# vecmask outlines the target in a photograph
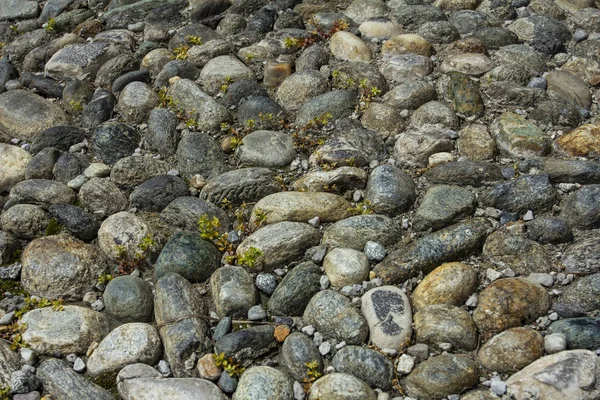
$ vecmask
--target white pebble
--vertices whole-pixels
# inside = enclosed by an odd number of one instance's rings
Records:
[[[502,277],[502,273],[491,268],[488,268],[486,271],[486,278],[491,282],[501,278]]]
[[[307,335],[309,336],[313,336],[314,332],[315,334],[315,330],[314,326],[311,325],[307,325],[302,328],[302,332]]]
[[[490,386],[490,390],[495,394],[499,396],[502,396],[506,391],[506,383],[502,381],[498,380],[493,380]]]
[[[326,341],[322,343],[319,346],[319,350],[320,354],[324,356],[324,355],[328,354],[331,350],[331,344],[328,342]]]
[[[81,358],[78,357],[75,361],[74,365],[73,366],[73,370],[79,373],[81,373],[84,371],[85,371],[86,366],[84,362]]]
[[[328,288],[330,284],[328,277],[325,275],[323,275],[320,277],[320,281],[321,289],[324,290]]]
[[[309,224],[314,227],[317,228],[320,226],[320,218],[317,216],[313,218],[309,220],[308,219],[308,224]]]
[[[335,345],[335,348],[338,350],[346,346],[346,342],[344,341],[341,342]]]
[[[477,293],[474,293],[468,298],[465,304],[466,306],[471,307],[477,307],[478,303],[478,297]]]
[[[525,221],[530,221],[534,219],[533,211],[529,210],[524,214],[523,219]]]
[[[160,360],[157,367],[158,370],[163,376],[168,377],[171,373],[170,367],[166,360]]]
[[[294,399],[297,400],[304,400],[306,395],[303,388],[302,384],[297,381],[294,381],[293,385]]]
[[[314,333],[313,342],[314,342],[316,346],[320,346],[323,342],[323,337],[322,333],[318,332],[316,332]]]
[[[567,340],[565,335],[561,333],[554,333],[547,335],[544,339],[544,346],[545,350],[548,354],[552,354],[557,353],[563,351],[567,348]]]
[[[406,354],[402,354],[399,359],[398,362],[397,367],[396,369],[399,374],[404,375],[408,375],[413,369],[415,365],[415,359],[411,356]]]

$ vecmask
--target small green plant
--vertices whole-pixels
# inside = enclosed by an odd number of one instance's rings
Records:
[[[10,395],[9,397],[11,391],[10,387],[5,386],[1,386],[0,389],[0,400],[8,400],[10,399]]]
[[[285,37],[283,41],[285,47],[288,48],[297,48],[301,46],[302,42],[300,39],[291,37]]]
[[[173,54],[171,58],[175,60],[186,60],[188,56],[188,54],[189,46],[182,44],[173,49]]]
[[[59,234],[62,230],[62,225],[58,222],[56,218],[53,218],[49,220],[49,221],[45,231],[46,236],[49,236]]]
[[[83,107],[80,101],[71,100],[69,103],[70,107],[75,111],[80,112],[83,110]]]
[[[126,246],[122,244],[116,244],[117,255],[116,259],[118,264],[117,268],[118,274],[127,275],[131,273],[136,269],[142,269],[146,267],[147,259],[153,251],[157,248],[158,244],[150,233],[143,237],[133,255],[132,258]]]
[[[55,32],[57,25],[55,18],[49,18],[46,24],[45,29],[48,32]]]
[[[157,93],[158,97],[159,106],[165,108],[173,108],[177,107],[177,103],[172,97],[167,94],[168,93],[168,89],[166,87],[162,87]]]
[[[98,276],[97,283],[101,285],[107,285],[110,281],[114,279],[114,278],[112,275],[108,274],[100,274],[102,275]]]
[[[357,107],[357,112],[363,112],[367,110],[372,102],[374,98],[378,97],[382,92],[380,89],[374,86],[369,88],[367,84],[367,79],[362,79],[359,83],[360,98]]]
[[[259,249],[255,247],[251,247],[243,253],[237,257],[238,265],[242,265],[250,268],[254,268],[259,262],[260,257],[263,255],[263,252]]]
[[[198,222],[198,226],[202,240],[203,239],[212,241],[218,238],[220,235],[218,229],[222,226],[219,220],[215,215],[211,220],[208,216],[208,214],[203,214],[200,218]]]
[[[186,41],[193,45],[200,45],[202,44],[202,40],[200,37],[192,35],[189,35],[185,37]]]
[[[223,353],[217,354],[212,354],[216,365],[220,367],[231,376],[236,376],[238,377],[242,375],[245,370],[246,369],[234,361],[232,357],[225,357],[225,353],[221,352]]]
[[[259,228],[260,227],[264,224],[266,223],[268,215],[266,212],[259,208],[254,209],[254,222],[255,228]]]
[[[13,32],[17,34],[19,33],[18,27],[15,25],[11,25],[9,26],[12,31]]]
[[[64,300],[62,298],[55,300],[50,300],[46,298],[38,298],[27,296],[25,299],[25,305],[21,308],[15,312],[15,318],[19,319],[26,313],[34,309],[40,308],[51,307],[56,311],[63,311]]]
[[[247,53],[245,56],[245,58],[247,62],[250,62],[257,56],[253,53]]]
[[[255,129],[256,125],[256,121],[253,119],[248,119],[246,122],[246,129],[251,131]]]
[[[322,374],[319,370],[319,362],[315,360],[305,363],[305,365],[307,368],[307,378],[304,378],[303,383],[303,388],[305,393],[309,393],[313,382],[314,382],[322,376]]]
[[[230,84],[234,82],[233,78],[232,77],[228,75],[223,78],[223,82],[221,86],[220,87],[220,92],[224,94],[225,93],[226,93],[228,89]]]
[[[24,339],[22,335],[25,331],[27,329],[27,325],[18,321],[16,321],[11,324],[3,326],[0,326],[0,338],[5,340],[10,343],[10,349],[14,351],[18,350],[20,348],[24,348],[28,346]]]
[[[355,206],[348,208],[348,211],[353,215],[375,214],[375,211],[372,204],[369,200],[365,200],[355,204]]]

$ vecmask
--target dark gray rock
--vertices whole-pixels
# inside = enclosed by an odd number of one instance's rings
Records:
[[[539,243],[544,244],[553,243],[551,244],[565,243],[573,240],[573,234],[570,226],[564,221],[560,219],[549,217],[540,217],[526,223],[526,236],[530,239],[534,240]]]
[[[177,145],[180,137],[179,133],[176,129],[179,123],[176,115],[170,110],[162,108],[155,108],[150,113],[148,121],[148,132],[145,136],[145,139],[151,149],[158,151],[162,156],[169,157],[175,154],[177,149]]]
[[[94,129],[99,125],[108,120],[112,117],[114,107],[116,103],[116,99],[112,93],[106,90],[97,90],[89,103],[86,104],[83,110],[81,123],[84,128],[89,129]]]
[[[131,205],[139,209],[146,211],[160,212],[172,201],[179,197],[186,196],[189,192],[187,184],[180,177],[169,175],[158,175],[148,180],[140,185],[131,193],[130,197]]]
[[[571,38],[571,34],[566,26],[562,22],[558,21],[551,17],[546,15],[533,15],[526,18],[525,26],[530,29],[529,25],[533,25],[533,33],[531,37],[527,37],[530,46],[537,51],[543,54],[548,54],[552,55],[566,50],[565,45]],[[520,22],[518,19],[515,23]]]
[[[112,181],[106,178],[92,178],[81,186],[79,193],[79,199],[82,205],[87,209],[93,212],[102,212],[105,216],[109,216],[118,212],[123,211],[128,207],[129,203],[127,198]]]
[[[320,354],[314,342],[305,335],[301,333],[295,332],[288,336],[283,343],[279,356],[279,362],[289,373],[294,379],[300,382],[312,378],[308,375],[309,369],[305,364],[317,361],[317,368],[313,369],[321,373],[323,372],[323,362]]]
[[[600,185],[589,185],[583,187],[570,195],[565,202],[562,208],[561,217],[567,221],[573,226],[583,229],[591,229],[600,227]]]
[[[41,380],[45,390],[62,399],[69,400],[77,400],[85,398],[91,398],[99,400],[114,400],[113,395],[106,390],[86,379],[81,375],[75,372],[70,364],[65,361],[51,358],[42,362],[37,368],[37,375]]]
[[[21,370],[13,372],[11,376],[11,385],[10,383],[11,392],[15,394],[22,394],[32,392],[36,390],[41,389],[42,385],[41,381],[35,374],[35,369],[29,365],[25,365]]]
[[[562,127],[569,129],[577,127],[581,122],[581,114],[576,106],[567,102],[559,100],[549,100],[537,103],[534,110],[528,114],[530,119],[547,124],[550,123],[558,127]]]
[[[227,199],[234,205],[239,205],[244,202],[249,203],[255,202],[268,195],[281,191],[282,187],[275,179],[275,173],[266,168],[243,168],[224,173],[215,177],[207,182],[200,194],[202,198],[214,204],[220,204],[223,199]]]
[[[130,24],[147,19],[149,12],[158,8],[168,6],[172,7],[166,15],[170,15],[177,14],[172,12],[171,10],[178,10],[184,8],[186,5],[185,1],[179,0],[142,0],[132,4],[128,4],[113,8],[103,14],[102,19],[106,24],[107,29],[126,28]]]
[[[444,21],[447,19],[443,11],[440,9],[431,5],[407,5],[395,10],[392,14],[401,25],[406,29],[411,30],[415,30],[427,22],[440,21]]]
[[[383,101],[392,106],[398,109],[410,109],[408,110],[416,109],[426,103],[435,99],[437,95],[434,87],[429,83],[417,80],[408,80],[393,88],[383,96]]]
[[[392,215],[396,215],[406,211],[411,207],[416,198],[416,189],[414,183],[408,174],[394,166],[387,164],[375,168],[371,174],[368,181],[366,191],[365,198],[370,201],[372,206],[376,213]]]
[[[524,213],[528,210],[539,211],[545,211],[550,209],[557,201],[557,193],[550,183],[548,175],[526,175],[508,182],[500,183],[482,194],[478,200],[481,205],[493,207],[507,211]]]
[[[78,113],[79,111],[76,106],[76,104],[83,106],[89,102],[92,97],[93,93],[91,85],[87,82],[77,79],[75,79],[68,82],[63,89],[62,98],[66,109],[71,113]]]
[[[119,92],[123,90],[128,84],[133,82],[137,82],[150,83],[150,75],[148,69],[140,69],[142,70],[131,71],[124,73],[120,75],[113,81],[112,86],[112,92]]]
[[[306,125],[317,117],[321,117],[327,114],[331,115],[330,121],[346,116],[350,115],[354,109],[357,101],[354,92],[345,90],[335,90],[312,98],[305,102],[299,110],[296,119],[296,124],[300,126]]]
[[[374,387],[389,391],[392,387],[392,379],[394,378],[393,365],[389,359],[379,352],[375,350],[358,346],[346,346],[337,352],[332,361],[332,364],[337,372],[346,373],[354,376]]]
[[[448,19],[456,28],[460,34],[466,34],[473,33],[489,25],[488,21],[488,17],[484,14],[480,12],[472,10],[460,10],[451,14]]]
[[[583,349],[594,350],[600,347],[600,318],[596,317],[597,318],[571,318],[557,321],[551,324],[547,330],[551,333],[561,333],[565,335],[567,339],[567,349]]]
[[[247,317],[249,309],[255,305],[257,296],[256,290],[253,279],[250,275],[243,267],[226,265],[215,271],[211,277],[210,284],[217,314],[222,317],[229,316],[236,316]]]
[[[26,179],[46,179],[50,180],[53,179],[53,168],[60,155],[60,151],[52,147],[46,147],[34,156],[31,159],[27,166],[26,175],[25,174]]]
[[[239,80],[229,85],[229,86],[222,99],[222,103],[227,107],[238,106],[241,101],[252,96],[261,97],[268,96],[265,88],[258,84],[258,82],[254,80]]]
[[[587,274],[600,272],[600,261],[598,257],[600,253],[600,240],[598,237],[594,237],[573,243],[564,252],[562,261],[565,267],[565,272],[576,274]]]
[[[196,3],[197,4],[190,14],[190,19],[194,22],[199,22],[203,20],[220,14],[227,10],[231,6],[231,2],[228,0],[205,0],[200,2]]]
[[[181,173],[189,178],[196,174],[200,174],[206,179],[212,178],[226,171],[225,157],[219,146],[212,137],[205,133],[195,132],[183,133],[177,148],[177,160]]]
[[[36,154],[43,149],[49,147],[53,147],[62,151],[68,151],[71,146],[81,142],[88,137],[88,133],[83,129],[73,126],[55,126],[39,133],[34,139],[31,144],[30,151],[32,154]]]
[[[155,88],[169,87],[169,79],[173,77],[178,76],[183,79],[188,79],[195,80],[198,76],[200,71],[191,63],[187,61],[181,60],[173,60],[164,65],[161,71],[156,78],[154,85]]]
[[[6,83],[10,80],[18,78],[18,72],[16,68],[11,64],[7,58],[2,58],[0,61],[0,93],[2,93],[6,90],[5,87]]]
[[[424,231],[429,229],[436,230],[443,228],[473,214],[475,210],[475,196],[471,191],[463,187],[447,185],[437,185],[431,187],[425,194],[422,201],[413,218],[413,228],[418,231]]]
[[[258,10],[257,12],[252,14],[248,20],[247,27],[248,31],[255,31],[261,33],[267,33],[271,31],[278,15],[276,10],[272,5],[267,5]]]
[[[15,261],[15,251],[20,250],[21,246],[18,240],[11,234],[5,231],[0,231],[0,265],[8,264]]]
[[[63,89],[58,82],[52,79],[48,78],[28,72],[24,72],[20,77],[20,81],[23,86],[29,89],[34,90],[39,94],[44,97],[49,98],[55,98],[59,99],[62,98]]]
[[[55,218],[60,225],[78,239],[85,241],[91,241],[96,237],[100,224],[91,215],[87,213],[81,208],[70,204],[62,203],[50,205],[48,210],[50,218]]]
[[[494,164],[485,162],[464,161],[458,162],[451,162],[438,165],[426,172],[425,176],[428,182],[438,184],[470,185],[474,186],[478,186],[490,184],[503,180],[503,178],[500,167]]]
[[[124,323],[137,322],[152,322],[154,301],[151,287],[147,282],[138,277],[130,275],[116,277],[107,284],[103,295],[103,299],[106,311],[118,320]]]
[[[588,312],[596,310],[600,308],[600,296],[597,295],[600,293],[600,274],[594,274],[579,279],[565,288],[559,298],[553,303],[552,308],[563,318],[583,316]]]
[[[131,155],[138,146],[141,138],[139,131],[133,127],[124,123],[112,122],[99,125],[94,131],[92,138],[92,149],[96,157],[105,162],[112,165],[120,159]]]
[[[239,103],[237,118],[238,122],[243,126],[254,126],[253,130],[267,130],[279,127],[279,121],[286,118],[286,114],[282,107],[276,102],[268,97],[258,96],[253,96]]]
[[[31,179],[20,182],[13,187],[10,192],[10,197],[16,199],[17,202],[23,204],[34,204],[46,209],[51,205],[57,203],[66,203],[73,204],[76,199],[76,195],[74,191],[65,185],[56,181],[41,179]]]
[[[192,283],[205,282],[220,265],[221,254],[211,242],[202,239],[198,233],[178,232],[165,244],[154,266],[157,279],[171,272],[177,273]]]
[[[215,345],[215,352],[218,354],[224,352],[226,357],[233,357],[236,361],[245,365],[249,364],[255,359],[267,353],[276,346],[274,339],[274,326],[265,325],[239,330],[226,335],[219,339]]]
[[[518,43],[519,39],[517,35],[513,32],[505,28],[499,27],[486,27],[478,30],[474,33],[473,37],[483,42],[487,49],[498,49],[502,47]]]
[[[397,243],[401,237],[402,230],[399,224],[387,216],[379,215],[359,215],[344,219],[333,224],[326,228],[323,236],[322,243],[332,248],[338,247],[343,248],[351,248],[357,250],[362,251],[368,241],[380,243],[385,246],[391,246]]]
[[[159,331],[164,347],[164,355],[175,377],[193,377],[195,371],[187,369],[185,361],[189,359],[193,352],[197,351],[203,354],[213,347],[206,342],[209,336],[206,322],[197,316],[207,314],[201,298],[194,287],[186,280],[178,274],[170,273],[159,279],[155,286],[154,310],[156,322],[159,327]]]
[[[391,253],[373,269],[377,274],[382,277],[385,283],[391,283],[403,282],[408,279],[415,276],[420,272],[427,274],[442,263],[457,260],[464,256],[479,252],[491,228],[487,221],[480,219],[474,219],[469,221],[453,225],[428,235],[408,245],[401,245],[399,249]]]
[[[327,48],[319,44],[315,44],[305,49],[300,55],[296,61],[296,71],[313,70],[319,70],[321,66],[326,65],[329,61],[331,55]]]
[[[155,176],[167,174],[169,170],[169,165],[164,161],[149,157],[144,157],[133,156],[122,158],[116,162],[110,172],[110,180],[119,187],[125,190],[130,190]]]
[[[211,221],[215,216],[219,219],[221,226],[218,231],[222,233],[228,232],[230,224],[229,218],[223,210],[211,203],[195,197],[181,197],[172,201],[161,213],[161,218],[171,225],[182,229],[194,232],[198,232],[198,221],[205,213]]]
[[[311,262],[307,262],[294,267],[283,279],[273,293],[269,302],[269,311],[274,315],[297,316],[302,315],[311,298],[320,291],[320,279],[322,274],[320,268]]]
[[[417,30],[416,33],[432,43],[443,44],[448,44],[460,38],[460,34],[456,27],[450,22],[442,20],[432,21],[423,23]]]
[[[54,165],[53,172],[55,180],[66,184],[79,175],[83,174],[84,170],[88,167],[90,163],[87,155],[79,153],[62,153]]]
[[[105,63],[98,71],[95,81],[96,86],[101,88],[110,89],[117,78],[126,73],[136,70],[139,65],[133,56],[129,54],[120,54]]]

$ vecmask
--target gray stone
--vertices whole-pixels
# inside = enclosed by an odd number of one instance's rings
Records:
[[[418,309],[431,305],[438,304],[448,304],[456,306],[462,306],[471,296],[477,290],[478,280],[477,272],[471,267],[463,263],[455,262],[453,263],[445,263],[435,269],[425,277],[413,291],[412,296],[412,304],[413,308]]]
[[[42,388],[42,383],[40,379],[35,375],[35,368],[28,365],[24,365],[22,369],[14,372],[11,377],[11,385],[10,383],[11,392],[15,394],[20,394],[29,393]]]
[[[390,246],[397,243],[401,235],[401,227],[388,217],[380,215],[359,215],[339,221],[327,227],[323,236],[322,243],[332,248],[337,247],[351,248],[357,250],[362,250],[369,240],[381,243],[386,246]]]
[[[337,372],[353,375],[373,387],[379,388],[383,390],[390,390],[392,386],[393,372],[393,364],[389,359],[377,351],[371,349],[358,346],[346,346],[337,352],[332,361],[332,364]]]
[[[112,394],[106,390],[88,380],[73,370],[70,364],[65,361],[52,358],[49,358],[41,363],[37,369],[37,375],[41,380],[45,390],[50,391],[56,396],[66,400],[76,400],[84,398],[93,398],[99,400],[113,400],[114,398]]]
[[[0,172],[0,192],[10,191],[13,186],[26,178],[27,167],[32,157],[28,152],[17,146],[13,146],[5,143],[0,143],[0,161],[4,167]]]
[[[422,105],[436,98],[435,88],[429,83],[417,80],[408,80],[395,87],[385,94],[383,98],[384,102],[398,109],[417,109]]]
[[[600,274],[593,274],[579,279],[564,289],[561,295],[553,304],[552,308],[562,317],[569,317],[582,316],[586,313],[600,308],[600,300],[597,295],[600,290]]]
[[[151,288],[149,284],[141,278],[130,275],[116,277],[107,284],[103,294],[103,298],[106,309],[106,311],[118,320],[124,322],[151,322],[153,315],[153,309],[154,301]]]
[[[205,215],[210,221],[216,216],[220,223],[220,227],[216,230],[221,234],[229,232],[230,222],[229,218],[225,212],[214,204],[198,198],[197,197],[180,197],[172,201],[161,213],[161,219],[170,225],[187,231],[198,232],[198,222],[201,217]]]
[[[238,387],[233,396],[233,400],[289,400],[293,399],[293,382],[286,374],[274,368],[266,366],[254,366],[245,372],[239,382]]]
[[[443,185],[434,185],[425,194],[422,201],[413,218],[413,229],[422,231],[430,229],[437,230],[459,221],[463,218],[472,215],[475,210],[475,196],[468,189],[457,186]]]
[[[170,110],[162,108],[155,108],[150,112],[148,120],[148,131],[145,137],[145,139],[151,149],[158,151],[162,155],[167,157],[173,156],[176,152],[179,139],[179,134],[176,129],[179,122],[177,118]]]
[[[435,128],[421,131],[412,131],[406,132],[397,138],[394,148],[394,158],[398,164],[414,167],[427,165],[429,157],[434,154],[441,152],[451,152],[453,149],[453,144],[448,132],[440,130]]]
[[[120,76],[136,69],[136,60],[130,54],[121,54],[104,63],[100,68],[97,73],[95,81],[96,86],[110,89],[116,79]]]
[[[391,8],[392,14],[401,25],[406,29],[415,30],[426,22],[437,21],[442,21],[446,20],[446,16],[442,10],[431,5],[422,4],[408,5],[398,2],[399,6],[388,6]]]
[[[316,327],[318,331],[329,337],[344,341],[349,344],[360,344],[364,342],[368,334],[368,330],[367,323],[353,307],[348,299],[340,294],[329,290],[325,290],[318,293],[311,299],[304,312],[304,319],[307,323]]]
[[[552,260],[544,247],[536,242],[519,235],[511,234],[505,231],[496,231],[488,237],[483,248],[483,256],[487,258],[494,264],[502,268],[511,268],[515,273],[525,275],[534,272],[548,273],[554,269]]]
[[[9,233],[5,231],[0,231],[0,265],[8,264],[13,261],[15,251],[20,250],[21,246],[19,242],[16,237]]]
[[[10,190],[10,197],[15,199],[17,203],[33,204],[38,205],[45,209],[52,204],[61,203],[74,203],[76,198],[75,192],[64,184],[55,181],[42,179],[28,179],[17,184]]]
[[[508,211],[522,213],[528,210],[539,211],[544,211],[550,209],[557,200],[557,194],[550,183],[548,175],[526,175],[511,181],[502,183],[495,186],[481,195],[478,200],[481,205],[485,206],[489,206]]]
[[[305,365],[308,363],[317,362],[317,367],[312,369],[321,373],[323,372],[323,362],[315,343],[305,335],[301,333],[296,332],[289,335],[285,340],[281,348],[279,356],[279,362],[295,380],[301,382],[306,379],[310,379],[309,373],[310,369]]]
[[[31,294],[50,299],[58,299],[77,300],[82,299],[85,293],[91,291],[95,285],[98,276],[105,272],[107,265],[105,260],[94,245],[86,244],[67,235],[54,235],[33,240],[26,248],[22,257],[22,284]]]
[[[177,159],[180,170],[186,177],[190,178],[197,174],[201,175],[208,179],[212,178],[225,172],[227,168],[225,162],[225,157],[218,145],[212,137],[205,133],[195,132],[183,133],[177,149]]]
[[[597,237],[576,242],[569,246],[564,252],[562,261],[565,267],[565,273],[583,274],[587,274],[600,272],[600,265],[596,254],[600,254],[600,242]]]
[[[114,96],[110,91],[104,90],[97,90],[91,100],[84,107],[82,114],[82,126],[87,129],[93,129],[104,122],[109,120],[113,114],[113,110],[116,100]]]
[[[495,138],[501,151],[513,157],[522,158],[534,156],[536,157],[545,155],[549,150],[549,138],[536,126],[517,114],[511,113],[504,113],[494,121],[490,127],[490,131]]]
[[[522,44],[514,44],[503,46],[494,54],[494,59],[501,64],[507,63],[520,65],[530,72],[533,76],[541,76],[546,70],[546,64],[541,54],[530,47]]]
[[[414,316],[414,326],[416,342],[431,345],[438,345],[441,343],[450,343],[453,349],[472,351],[478,346],[477,328],[468,312],[461,308],[447,304],[435,304],[421,308]]]
[[[600,185],[589,185],[583,187],[570,195],[569,196],[563,206],[561,216],[573,226],[583,229],[592,229],[600,226]]]
[[[45,75],[56,79],[71,79],[76,78],[81,79],[87,76],[93,79],[102,65],[119,54],[119,49],[110,43],[102,42],[92,42],[84,44],[74,44],[66,46],[58,51],[49,59],[44,68]]]
[[[217,354],[224,353],[226,357],[233,357],[239,363],[243,365],[248,365],[255,359],[271,351],[275,346],[274,331],[274,327],[269,325],[262,325],[238,330],[228,334],[219,339],[215,345],[215,351]]]
[[[310,171],[292,184],[292,189],[299,191],[310,191],[314,192],[321,191],[327,191],[328,188],[334,188],[334,192],[342,192],[353,189],[363,189],[366,185],[368,174],[363,170],[356,167],[341,167],[330,171]]]
[[[296,155],[294,144],[292,137],[282,132],[260,130],[253,132],[243,138],[242,142],[237,151],[237,155],[243,163],[264,167],[274,168],[287,166],[292,162]]]
[[[183,179],[176,176],[166,175],[158,175],[148,180],[136,188],[130,195],[131,205],[139,210],[155,212],[160,212],[175,199],[189,194],[188,186]]]
[[[135,363],[141,363],[152,365],[158,361],[162,352],[162,347],[160,338],[157,330],[151,325],[140,323],[128,323],[120,326],[111,331],[99,344],[88,360],[87,365],[87,370],[93,377],[108,372],[115,372],[127,365]]]
[[[97,158],[110,165],[115,164],[118,160],[131,155],[138,146],[141,139],[141,136],[138,130],[131,126],[123,123],[113,122],[108,122],[98,126],[93,132],[92,141],[92,150]]]
[[[270,224],[285,221],[304,222],[318,216],[321,222],[335,222],[345,218],[349,215],[350,204],[342,197],[336,194],[320,192],[282,192],[267,196],[258,201],[253,208],[251,219],[251,224],[257,219],[257,211],[266,214],[266,218],[263,223]]]
[[[228,77],[233,81],[248,79],[254,79],[254,73],[243,63],[236,58],[228,55],[219,56],[211,60],[205,65],[200,74],[200,80],[209,93],[214,93],[218,92],[226,77]]]
[[[568,71],[553,71],[547,74],[546,79],[548,83],[548,93],[552,96],[554,96],[564,100],[578,107],[589,109],[592,103],[592,99],[591,94],[588,88],[588,84],[576,75]]]
[[[277,99],[284,108],[289,111],[297,111],[308,99],[322,94],[326,92],[328,87],[328,82],[318,71],[307,69],[295,73],[286,78],[281,84],[277,90]]]
[[[379,71],[387,79],[398,84],[413,80],[418,80],[427,76],[430,75],[433,70],[433,64],[429,58],[421,55],[407,53],[409,54],[391,55],[385,55]]]
[[[129,156],[121,159],[116,162],[111,170],[110,179],[112,182],[121,188],[128,190],[132,189],[153,177],[159,175],[165,175],[169,170],[169,165],[164,161],[148,157]]]
[[[368,181],[365,198],[371,202],[372,206],[377,213],[396,215],[409,209],[414,202],[416,198],[415,186],[410,176],[398,168],[388,164],[374,169]]]
[[[270,312],[274,315],[299,316],[303,314],[310,300],[320,289],[321,269],[311,262],[307,262],[294,267],[282,280],[273,293],[268,303]]]
[[[18,1],[10,0],[3,4],[2,10],[0,13],[0,20],[8,20],[19,19],[36,18],[39,13],[39,6],[37,2],[33,1]]]
[[[378,276],[382,277],[385,283],[390,283],[402,282],[417,275],[421,271],[425,274],[431,271],[442,263],[456,260],[465,255],[478,252],[490,231],[490,226],[488,222],[481,219],[474,219],[469,221],[453,225],[425,236],[409,245],[401,245],[399,249],[391,253],[378,265],[374,269]]]
[[[350,115],[354,109],[357,101],[353,92],[345,90],[335,90],[312,98],[306,101],[298,111],[295,123],[299,126],[303,126],[308,124],[312,121],[325,115],[330,114],[329,120],[333,121],[339,118]]]
[[[341,287],[353,284],[359,284],[368,278],[370,266],[367,257],[361,252],[353,249],[341,248],[335,248],[328,253],[323,261],[323,266],[326,274],[332,286],[337,287]]]
[[[449,162],[438,165],[428,170],[425,175],[428,182],[436,184],[463,185],[479,186],[492,184],[503,180],[503,178],[500,167],[492,163],[477,161],[460,161],[458,162]]]
[[[221,254],[211,242],[202,239],[198,233],[178,232],[165,244],[154,266],[155,276],[159,279],[163,276],[171,272],[177,273],[192,283],[205,282],[220,265]]]
[[[193,376],[195,369],[186,367],[186,362],[195,351],[204,354],[211,346],[207,343],[208,335],[208,327],[205,321],[197,316],[206,314],[205,307],[195,288],[187,281],[179,275],[173,273],[165,275],[155,284],[155,304],[154,308],[156,323],[159,327],[159,332],[164,348],[164,358],[168,361],[173,374],[176,378]]]
[[[215,204],[219,204],[223,199],[227,199],[234,205],[239,205],[246,201],[248,203],[255,202],[268,195],[281,191],[281,186],[276,182],[274,173],[270,170],[266,168],[242,168],[219,175],[208,181],[201,191],[201,197]]]
[[[109,333],[109,323],[107,318],[102,314],[84,307],[69,305],[64,305],[62,311],[55,311],[50,307],[35,309],[26,313],[22,318],[22,323],[27,324],[27,329],[23,334],[23,338],[33,350],[40,354],[51,355],[56,353],[67,354],[72,353],[85,354],[92,342],[98,342]]]
[[[453,394],[461,393],[465,389],[475,386],[478,382],[479,374],[477,364],[470,355],[441,354],[443,355],[430,358],[417,366],[403,382],[408,395],[420,398],[441,398]]]
[[[255,283],[256,287],[262,292],[268,295],[272,295],[278,284],[277,279],[274,274],[264,273],[260,273],[256,276]]]
[[[43,149],[31,159],[27,167],[26,176],[27,179],[47,179],[51,180],[53,177],[53,168],[55,163],[60,156],[60,152],[54,148],[50,147]]]
[[[11,383],[11,376],[14,372],[19,370],[20,366],[20,360],[19,355],[10,349],[10,344],[3,341],[0,344],[0,381],[3,386],[8,387]]]
[[[0,221],[4,230],[13,235],[19,238],[26,239],[33,239],[44,235],[49,221],[47,216],[43,209],[38,206],[27,204],[16,204],[2,214]]]
[[[37,134],[31,144],[30,152],[33,154],[37,153],[47,147],[53,147],[62,151],[68,151],[71,146],[81,142],[88,137],[87,132],[83,129],[73,126],[66,125],[64,126],[55,126],[47,129]]]
[[[159,372],[150,367],[143,364],[131,364],[119,372],[117,379],[117,385],[119,392],[123,399],[130,400],[136,399],[145,400],[159,400],[166,392],[174,400],[184,400],[192,398],[200,398],[208,400],[225,400],[226,396],[221,391],[218,386],[207,380],[195,378],[170,378],[166,379],[161,376]]]
[[[132,123],[143,123],[147,121],[151,111],[158,103],[158,97],[152,89],[143,82],[132,82],[124,88],[120,94],[117,106],[117,110],[125,121]]]
[[[253,279],[242,267],[232,266],[223,266],[215,271],[211,277],[211,288],[217,314],[223,317],[228,316],[246,316],[248,311],[256,302],[257,295]]]
[[[581,349],[596,350],[600,345],[600,340],[598,340],[600,329],[600,318],[569,318],[563,320],[557,321],[551,324],[548,330],[551,334],[562,334],[566,337],[567,349]]]
[[[127,209],[129,202],[125,196],[113,182],[106,178],[93,178],[82,185],[79,191],[79,198],[83,206],[92,212],[103,212],[104,215],[109,216]]]
[[[569,242],[573,240],[573,234],[571,228],[568,223],[560,219],[549,217],[540,217],[526,223],[526,236],[530,239],[534,240],[539,243],[544,244],[552,243],[553,244]],[[569,261],[574,268],[577,262]],[[567,262],[565,256],[565,266]]]
[[[344,398],[348,400],[375,400],[377,396],[374,391],[370,388],[368,384],[351,375],[343,373],[331,373],[317,380],[312,386],[308,400],[316,400],[324,398]]]
[[[377,347],[398,350],[402,349],[406,344],[407,340],[412,334],[412,313],[408,297],[401,290],[396,287],[390,286],[383,286],[370,290],[362,296],[362,312],[369,326],[370,335],[370,339]]]

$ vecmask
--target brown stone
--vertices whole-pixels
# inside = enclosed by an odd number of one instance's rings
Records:
[[[470,295],[476,290],[478,282],[477,272],[471,267],[465,264],[457,262],[442,264],[426,276],[413,292],[412,297],[412,304],[415,309],[419,309],[434,304],[448,304],[456,306],[462,306]]]
[[[544,341],[540,333],[529,328],[521,327],[516,327],[503,332],[493,337],[486,343],[481,348],[478,354],[478,358],[481,364],[486,368],[492,371],[503,373],[518,371],[544,355]]]
[[[556,140],[554,144],[556,149],[571,156],[582,157],[586,157],[596,155],[600,155],[600,124],[587,124],[578,127]]]
[[[205,355],[198,360],[197,367],[200,378],[209,380],[214,381],[220,377],[222,370],[216,363],[214,356],[212,353]]]
[[[286,325],[279,325],[275,327],[274,336],[276,340],[280,343],[283,343],[286,338],[290,335],[290,328]]]

